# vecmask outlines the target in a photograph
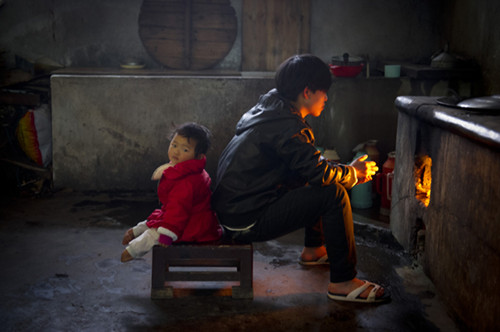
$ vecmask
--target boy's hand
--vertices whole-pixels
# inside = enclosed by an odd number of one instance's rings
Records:
[[[372,176],[379,170],[374,161],[365,161],[368,157],[368,155],[363,155],[353,161],[350,165],[354,167],[356,171],[356,175],[358,180],[357,184],[362,184],[372,180]]]
[[[173,166],[173,165],[169,163],[159,166],[153,173],[151,179],[154,180],[160,180],[163,172],[166,169]]]

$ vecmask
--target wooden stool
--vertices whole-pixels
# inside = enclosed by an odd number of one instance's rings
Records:
[[[164,285],[166,281],[239,281],[239,286],[232,286],[232,298],[253,298],[253,287],[252,283],[253,269],[253,248],[251,244],[220,244],[184,244],[172,245],[168,247],[157,246],[153,247],[152,270],[152,281],[151,298],[156,299],[173,298],[173,287]],[[195,271],[171,271],[171,267],[235,267],[236,271],[216,271],[208,269],[204,271],[199,269]]]

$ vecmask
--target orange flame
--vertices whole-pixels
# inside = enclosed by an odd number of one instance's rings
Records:
[[[414,175],[416,192],[416,198],[426,207],[430,204],[431,187],[431,183],[432,179],[431,172],[432,160],[429,156],[423,155],[425,156],[417,156],[415,159]]]

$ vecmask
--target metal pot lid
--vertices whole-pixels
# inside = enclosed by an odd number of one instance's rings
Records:
[[[360,57],[353,57],[348,54],[349,53],[345,53],[341,56],[332,56],[332,65],[356,66],[363,64],[364,60]]]
[[[468,99],[462,101],[457,104],[458,107],[470,109],[481,109],[496,110],[500,110],[500,95],[493,95],[491,96],[487,96]]]
[[[457,97],[444,97],[437,99],[437,103],[441,105],[451,107],[455,107],[472,111],[484,111],[491,110],[500,111],[500,95],[491,95],[493,96],[488,96],[473,98],[462,100]]]

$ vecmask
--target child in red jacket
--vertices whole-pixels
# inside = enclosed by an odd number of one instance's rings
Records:
[[[205,170],[206,160],[206,153],[210,145],[210,133],[208,129],[195,123],[185,123],[176,129],[168,149],[169,162],[157,168],[153,173],[152,180],[160,180],[158,187],[158,196],[161,203],[161,209],[157,209],[144,221],[129,229],[125,234],[122,243],[128,245],[121,255],[121,261],[126,262],[144,255],[155,245],[167,246],[176,242],[207,242],[219,240],[222,235],[222,230],[210,204],[211,198],[210,177]]]

